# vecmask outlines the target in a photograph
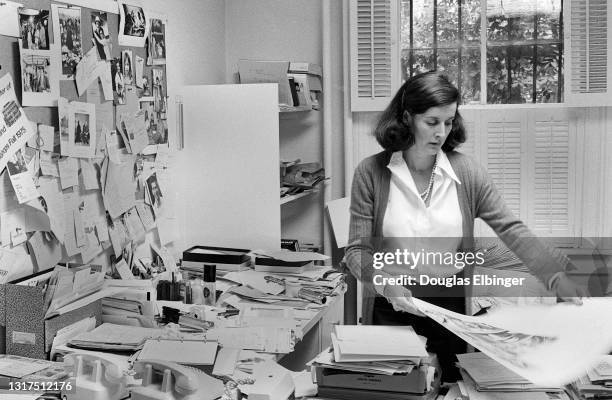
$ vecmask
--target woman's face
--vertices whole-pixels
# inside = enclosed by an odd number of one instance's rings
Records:
[[[432,107],[423,113],[412,115],[412,126],[415,139],[414,145],[418,151],[434,155],[440,150],[451,130],[453,121],[457,110],[457,103],[452,103],[447,105]]]

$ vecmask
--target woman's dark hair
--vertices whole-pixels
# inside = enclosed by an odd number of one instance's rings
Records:
[[[397,92],[391,102],[382,113],[378,121],[374,134],[378,142],[386,151],[401,151],[405,150],[414,144],[414,135],[411,125],[405,121],[404,115],[406,110],[411,116],[424,113],[431,107],[443,106],[454,103],[459,104],[460,97],[457,89],[444,74],[437,71],[431,71],[412,76],[405,82]],[[453,121],[451,130],[441,149],[446,152],[451,151],[466,140],[466,134],[461,115],[457,110]]]

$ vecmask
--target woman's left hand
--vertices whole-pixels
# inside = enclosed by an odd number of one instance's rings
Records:
[[[578,305],[582,305],[582,297],[590,297],[590,295],[587,288],[580,285],[575,282],[568,277],[566,273],[562,273],[556,280],[552,288],[555,292],[558,298],[564,301],[573,303]]]

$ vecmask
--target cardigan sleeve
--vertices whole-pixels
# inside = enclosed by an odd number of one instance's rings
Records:
[[[474,216],[482,219],[491,227],[510,250],[515,253],[528,268],[537,277],[548,287],[551,278],[557,273],[565,270],[570,262],[568,258],[558,251],[541,240],[520,220],[515,216],[506,204],[497,190],[492,180],[484,168],[479,165],[473,169],[476,207]]]
[[[348,268],[355,278],[362,281],[364,277],[362,272],[367,268],[371,268],[374,249],[372,241],[374,217],[375,205],[375,197],[373,180],[371,171],[368,168],[366,163],[362,161],[356,169],[354,174],[351,191],[349,236],[348,241],[345,251],[345,261]]]

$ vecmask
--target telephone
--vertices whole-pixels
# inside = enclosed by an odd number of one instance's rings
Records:
[[[201,371],[197,369],[185,366],[172,362],[160,360],[139,360],[134,364],[134,368],[137,374],[141,375],[142,379],[142,386],[132,388],[131,400],[197,400],[216,399],[222,395],[224,391],[224,386],[221,380],[213,378]]]
[[[102,356],[82,353],[73,353],[65,356],[64,361],[67,365],[72,366],[75,380],[75,389],[66,392],[66,400],[119,400],[127,395],[125,379],[123,372],[117,363]]]

